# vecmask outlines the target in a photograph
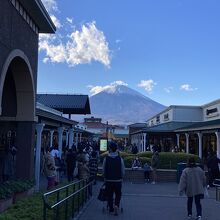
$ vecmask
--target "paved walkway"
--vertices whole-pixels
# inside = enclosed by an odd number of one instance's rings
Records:
[[[96,188],[94,197],[85,211],[79,218],[81,220],[105,220],[109,219],[128,220],[147,220],[145,219],[154,220],[186,220],[186,198],[177,196],[177,183],[159,183],[155,185],[147,184],[133,184],[126,182],[128,183],[124,183],[123,190],[123,195],[122,204],[125,212],[119,214],[119,216],[112,216],[107,213],[102,212],[103,203],[96,199],[100,183]],[[203,220],[220,220],[220,202],[215,202],[215,189],[209,190],[210,197],[202,200],[203,212]],[[196,212],[194,207],[194,217]]]

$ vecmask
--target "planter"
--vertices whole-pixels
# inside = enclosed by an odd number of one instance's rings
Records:
[[[9,198],[0,200],[0,213],[4,211],[10,207],[12,206],[13,202],[13,197]]]

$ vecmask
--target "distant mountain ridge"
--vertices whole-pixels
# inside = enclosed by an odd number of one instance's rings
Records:
[[[144,122],[151,117],[161,111],[165,109],[165,106],[157,102],[130,88],[124,85],[116,85],[105,89],[102,91],[90,97],[90,102],[91,112],[92,116],[97,117],[102,117],[103,121],[107,121],[112,124],[121,124],[125,125],[140,122]]]

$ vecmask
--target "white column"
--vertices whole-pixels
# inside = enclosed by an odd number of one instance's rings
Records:
[[[220,158],[220,132],[215,132],[217,139],[217,157]]]
[[[76,137],[75,140],[76,138],[76,146],[78,149],[78,133],[79,132],[75,133]]]
[[[43,129],[45,125],[46,124],[36,124],[37,137],[36,141],[36,145],[35,162],[35,179],[36,183],[35,190],[38,191],[39,191],[40,185],[40,165],[41,149],[42,133]]]
[[[140,148],[142,153],[143,151],[143,134],[140,134],[140,138],[141,142],[140,145],[141,147]]]
[[[60,158],[62,154],[62,148],[63,134],[64,128],[63,127],[59,127],[58,130],[58,147],[60,154]]]
[[[198,132],[197,134],[199,139],[199,157],[202,158],[202,133]]]
[[[53,147],[53,138],[54,130],[50,130],[50,148]]]
[[[82,140],[82,133],[78,134],[80,135],[80,143]]]
[[[124,145],[127,146],[127,139],[125,137],[124,141]]]
[[[72,147],[74,138],[74,129],[69,129],[69,149]]]
[[[189,134],[187,133],[185,133],[186,139],[186,153],[189,153]]]
[[[179,150],[180,147],[180,134],[176,134],[177,140],[177,146]]]
[[[143,151],[146,151],[146,133],[144,133],[144,144]]]
[[[68,146],[69,142],[69,131],[66,131],[66,148]]]
[[[139,134],[139,152],[142,152],[142,134]]]

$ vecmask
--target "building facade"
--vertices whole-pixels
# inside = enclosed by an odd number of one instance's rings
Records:
[[[220,157],[220,132],[219,134],[220,128],[220,99],[201,106],[179,106],[173,105],[151,118],[146,122],[145,128],[140,129],[130,133],[131,142],[137,144],[142,151],[146,150],[147,146],[152,145],[158,145],[159,149],[163,151],[170,151],[176,147],[177,147],[179,151],[183,151],[187,153],[197,154],[201,157],[207,157],[208,151],[212,150],[217,153],[218,157]]]
[[[39,33],[55,33],[55,27],[41,1],[37,0],[30,1],[20,0],[1,0],[0,17],[1,22],[0,29],[0,115],[0,157],[2,158],[10,146],[15,145],[17,149],[15,175],[17,177],[33,177],[34,171],[34,141],[36,117],[35,105],[35,101],[37,86],[38,47],[38,41]]]

